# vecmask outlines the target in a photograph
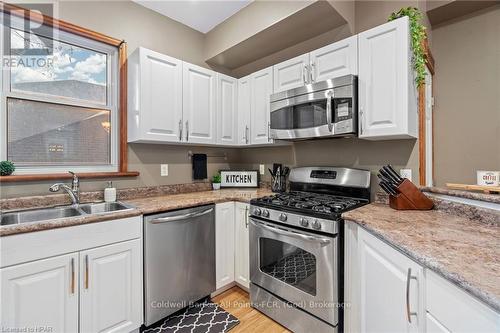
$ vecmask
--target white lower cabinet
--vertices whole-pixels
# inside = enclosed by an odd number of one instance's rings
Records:
[[[1,326],[11,331],[34,332],[38,329],[45,328],[47,332],[75,333],[118,332],[128,333],[137,329],[143,324],[142,216],[122,219],[2,237],[0,244],[2,261],[0,272]]]
[[[34,332],[36,328],[43,327],[50,329],[50,332],[59,332],[63,333],[78,332],[79,313],[78,308],[79,293],[78,278],[78,252],[4,268],[0,270],[1,290],[1,323],[2,329],[9,329],[13,332],[17,329],[23,329],[27,332]]]
[[[364,230],[359,228],[358,237],[359,279],[360,311],[359,315],[361,332],[418,332],[422,323],[422,308],[423,300],[421,291],[422,287],[423,271],[422,267],[391,247]]]
[[[248,227],[249,223],[249,205],[244,203],[236,202],[235,207],[235,281],[244,287],[249,288],[250,284],[249,275],[249,231]]]
[[[80,252],[80,332],[129,332],[138,327],[142,324],[142,258],[141,241],[137,239]]]
[[[356,224],[348,221],[345,226],[345,282],[344,289],[345,303],[349,305],[345,309],[345,332],[430,332],[434,333],[455,332],[500,332],[500,314],[458,287],[428,269],[424,268],[396,249]]]
[[[235,242],[234,238],[235,222],[235,206],[234,202],[216,204],[216,220],[215,224],[216,250],[216,288],[219,289],[233,282],[234,280],[234,269],[235,261],[234,248]]]
[[[235,282],[245,288],[249,288],[249,242],[248,221],[249,205],[244,203],[236,202],[228,202],[216,205],[216,288],[221,289]]]

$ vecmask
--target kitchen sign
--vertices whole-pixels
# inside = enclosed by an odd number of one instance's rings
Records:
[[[221,187],[244,187],[253,188],[258,187],[258,171],[220,171],[221,177]]]

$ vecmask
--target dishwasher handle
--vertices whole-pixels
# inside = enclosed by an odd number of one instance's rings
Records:
[[[201,211],[193,212],[181,215],[169,216],[168,217],[156,218],[149,221],[152,224],[157,224],[161,223],[179,221],[201,216],[205,215],[213,211],[213,208],[211,208]]]

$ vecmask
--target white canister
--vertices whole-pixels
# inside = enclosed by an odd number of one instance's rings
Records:
[[[477,185],[486,186],[499,186],[500,184],[500,171],[477,171]]]

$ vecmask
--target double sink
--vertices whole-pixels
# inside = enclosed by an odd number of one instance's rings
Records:
[[[2,226],[25,223],[46,221],[64,218],[102,214],[134,209],[135,208],[121,202],[101,202],[99,203],[90,203],[71,206],[64,206],[48,208],[13,211],[5,213],[1,213],[0,225]]]

